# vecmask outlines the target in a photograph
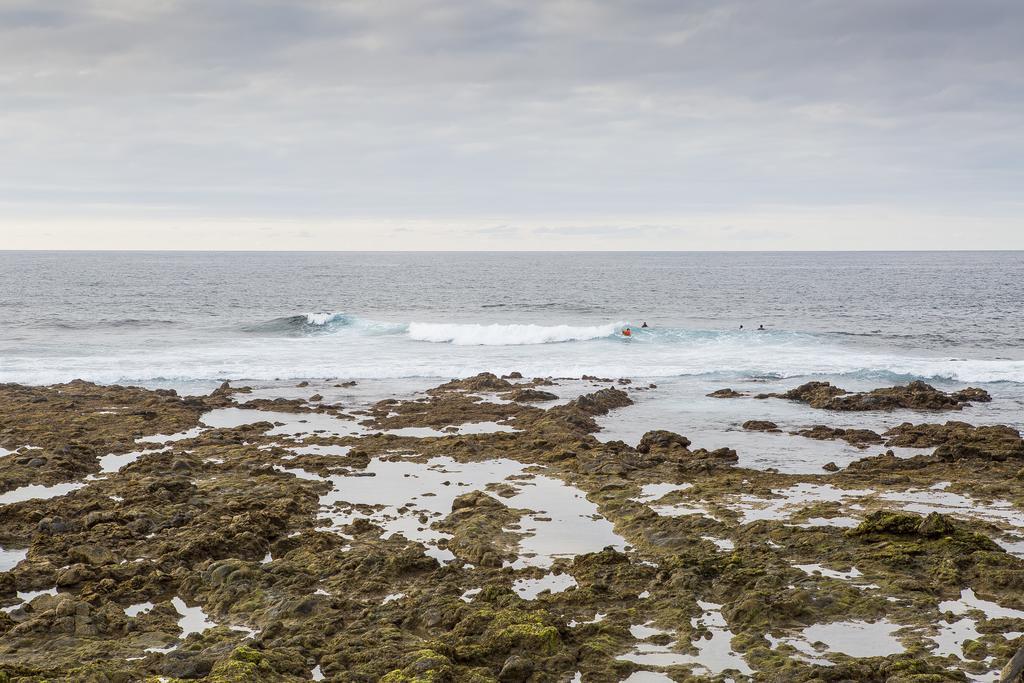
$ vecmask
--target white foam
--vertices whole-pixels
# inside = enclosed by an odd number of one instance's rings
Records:
[[[457,324],[412,322],[409,326],[408,332],[409,339],[439,343],[444,342],[460,346],[508,346],[545,344],[558,342],[581,341],[611,336],[619,331],[620,323],[592,326],[575,327],[566,325],[545,326],[532,324]]]

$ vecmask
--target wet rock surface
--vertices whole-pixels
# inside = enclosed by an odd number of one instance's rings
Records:
[[[959,422],[902,424],[886,432],[816,425],[801,436],[934,449],[908,458],[884,452],[816,476],[739,468],[735,449],[695,447],[689,438],[653,423],[636,444],[597,440],[601,417],[632,404],[631,393],[647,388],[592,377],[583,394],[544,410],[533,391],[557,396],[576,380],[528,380],[487,374],[449,382],[421,394],[342,408],[322,405],[329,386],[307,382],[308,399],[253,398],[229,385],[206,397],[76,383],[54,387],[0,387],[0,444],[15,452],[3,457],[6,491],[29,485],[75,485],[0,505],[0,681],[304,681],[621,681],[640,671],[674,680],[843,681],[957,681],[996,674],[1024,644],[1024,448],[1016,429]],[[812,410],[842,398],[857,406],[912,402],[921,411],[980,401],[976,392],[933,393],[920,387],[852,395],[820,382],[786,393]],[[211,427],[200,422],[207,411],[244,406],[246,425]]]
[[[875,444],[882,444],[884,441],[881,435],[871,430],[865,429],[849,429],[829,427],[824,425],[817,425],[808,429],[798,430],[795,434],[809,438],[821,440],[829,440],[840,439],[858,447],[864,447]]]
[[[902,409],[935,411],[948,410],[958,410],[971,402],[988,402],[992,399],[985,390],[971,387],[951,393],[941,391],[922,381],[915,381],[908,384],[876,389],[868,392],[851,393],[827,382],[810,382],[783,393],[759,394],[756,398],[780,398],[805,403],[816,409],[840,411],[862,411]]]

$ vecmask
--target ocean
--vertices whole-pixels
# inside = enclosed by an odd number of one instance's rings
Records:
[[[223,379],[265,381],[305,378],[450,378],[485,371],[559,377],[590,375],[657,379],[704,378],[714,382],[830,376],[877,385],[918,378],[939,382],[1002,385],[1001,393],[1024,394],[1024,256],[1021,252],[675,253],[534,253],[0,252],[0,381],[43,384],[74,380],[206,389]],[[631,339],[620,335],[626,325],[634,330]]]

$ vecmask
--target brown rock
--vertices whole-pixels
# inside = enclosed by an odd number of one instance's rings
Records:
[[[809,438],[820,440],[832,440],[841,439],[855,446],[864,447],[869,444],[879,444],[883,443],[882,437],[874,431],[865,429],[851,429],[835,428],[822,425],[816,425],[810,429],[798,430],[795,434]]]
[[[661,451],[677,449],[682,450],[686,450],[691,444],[690,440],[685,437],[673,432],[665,430],[653,430],[645,433],[642,437],[636,448],[637,452],[647,454],[653,451]]]
[[[775,432],[780,432],[777,424],[773,422],[765,420],[748,420],[742,424],[742,429],[750,431]]]

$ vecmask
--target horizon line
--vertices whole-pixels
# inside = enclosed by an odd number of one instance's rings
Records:
[[[669,250],[647,249],[582,249],[578,250],[554,249],[442,249],[431,250],[423,249],[383,249],[379,250],[357,249],[195,249],[41,249],[0,249],[1,254],[36,253],[170,253],[178,254],[197,253],[300,253],[306,254],[323,253],[377,254],[386,253],[405,254],[423,253],[427,254],[450,253],[480,254],[485,253],[549,254],[566,253],[634,253],[657,254],[711,253],[1024,253],[1024,249],[1015,248],[1001,249],[968,248],[934,249],[679,249]]]

